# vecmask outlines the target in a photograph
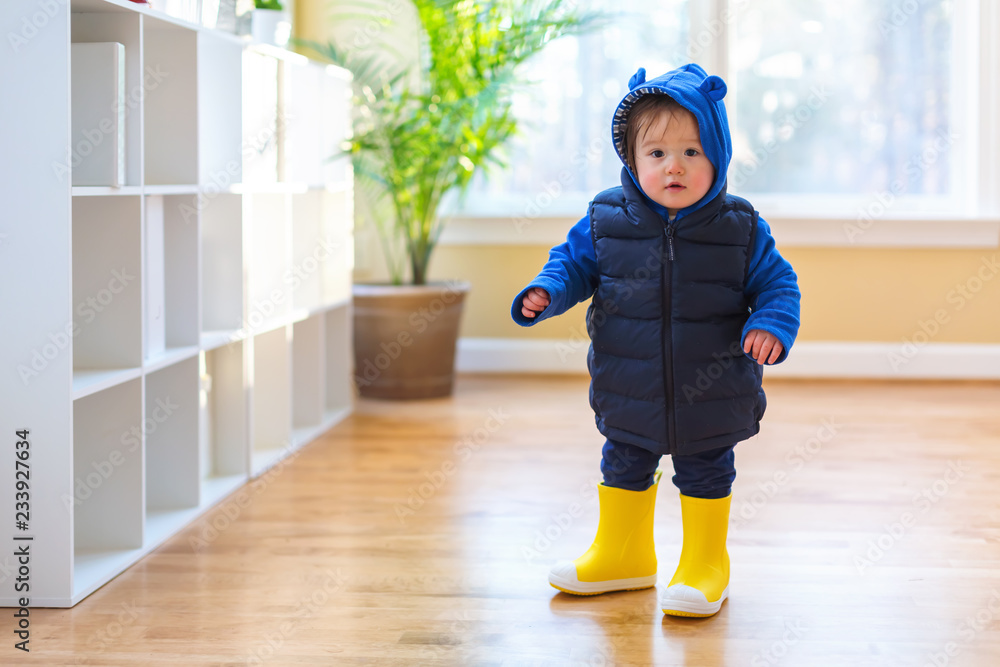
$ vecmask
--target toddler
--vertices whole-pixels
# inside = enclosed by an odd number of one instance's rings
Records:
[[[511,317],[525,327],[559,314],[593,295],[585,318],[592,343],[587,357],[591,378],[590,399],[599,432],[607,438],[603,451],[599,525],[592,547],[578,559],[556,563],[548,577],[552,587],[578,596],[653,587],[656,583],[653,519],[660,456],[670,454],[682,509],[683,542],[680,563],[660,599],[664,614],[701,617],[715,615],[728,595],[729,561],[726,544],[734,465],[734,445],[757,434],[766,403],[762,385],[762,365],[783,362],[799,328],[799,293],[795,272],[777,251],[768,226],[746,200],[726,193],[726,175],[733,150],[725,107],[726,83],[691,63],[647,82],[642,67],[629,81],[629,91],[616,108],[612,123],[612,142],[623,164],[620,186],[599,193],[563,243],[553,248],[542,272],[515,298]]]

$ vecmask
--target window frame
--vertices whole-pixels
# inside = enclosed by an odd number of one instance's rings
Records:
[[[752,202],[776,232],[782,246],[971,247],[1000,247],[1000,123],[990,121],[1000,118],[1000,4],[990,0],[955,0],[955,23],[953,39],[956,49],[951,69],[954,88],[951,112],[956,125],[974,129],[959,136],[959,159],[952,161],[951,177],[958,186],[950,198],[901,194],[890,207],[880,208],[877,196],[849,198],[806,195],[752,193]],[[586,214],[587,206],[594,193],[541,193],[527,201],[501,202],[497,198],[471,197],[455,213],[440,241],[445,245],[530,245],[562,242],[569,227]],[[749,0],[701,0],[688,2],[691,44],[689,52],[708,70],[729,80],[728,58],[736,11]],[[702,35],[705,46],[695,46]]]

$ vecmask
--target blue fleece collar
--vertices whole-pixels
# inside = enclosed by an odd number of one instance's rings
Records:
[[[629,169],[621,148],[629,112],[639,97],[648,94],[667,94],[695,116],[699,127],[700,139],[706,155],[715,168],[715,180],[706,195],[693,205],[680,210],[677,214],[678,219],[712,201],[725,186],[728,169],[732,154],[732,144],[727,116],[723,99],[727,91],[726,83],[718,76],[709,76],[700,66],[692,63],[666,73],[647,82],[644,67],[639,69],[629,82],[630,91],[620,102],[615,112],[612,123],[612,137],[615,149],[640,192],[643,192],[634,173]],[[669,219],[665,208],[645,196],[651,207],[665,219]]]

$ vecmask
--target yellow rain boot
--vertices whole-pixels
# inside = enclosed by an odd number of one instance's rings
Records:
[[[632,491],[598,484],[600,512],[599,524],[594,542],[584,555],[573,561],[560,561],[553,566],[549,574],[549,583],[560,591],[578,595],[594,595],[613,591],[649,588],[655,586],[657,565],[653,537],[653,522],[656,494],[662,472],[658,470],[654,476],[654,483],[645,491]]]
[[[683,543],[679,566],[661,598],[661,607],[664,613],[672,616],[704,617],[716,614],[728,595],[730,563],[726,545],[731,499],[732,495],[719,499],[706,499],[690,497],[680,494],[682,513]]]

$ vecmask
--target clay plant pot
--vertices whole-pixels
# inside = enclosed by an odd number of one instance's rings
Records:
[[[353,286],[354,356],[354,378],[361,396],[386,399],[424,399],[450,396],[453,389],[456,346],[463,304],[470,285],[462,280],[420,286],[406,285],[402,286],[359,284]]]

